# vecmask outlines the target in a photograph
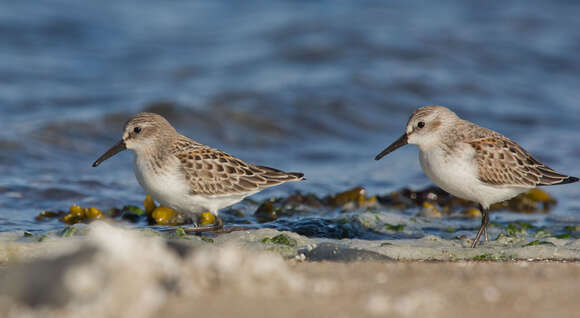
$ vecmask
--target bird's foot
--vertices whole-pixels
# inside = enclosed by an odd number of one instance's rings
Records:
[[[215,215],[210,212],[203,212],[199,218],[199,222],[194,222],[191,227],[184,228],[186,233],[192,233],[213,232],[220,232],[223,228],[223,222],[221,218]]]
[[[222,229],[223,227],[223,220],[218,216],[217,216],[210,212],[205,212],[201,214],[200,218],[200,222],[203,227],[205,225],[212,226],[217,230]]]

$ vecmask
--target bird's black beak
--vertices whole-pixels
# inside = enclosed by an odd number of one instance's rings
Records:
[[[104,161],[122,151],[127,149],[126,145],[124,140],[121,140],[116,144],[112,147],[95,161],[92,166],[96,167],[102,163]]]
[[[408,144],[408,137],[406,133],[403,135],[390,145],[388,147],[375,157],[375,160],[379,160],[383,157],[401,147]]]

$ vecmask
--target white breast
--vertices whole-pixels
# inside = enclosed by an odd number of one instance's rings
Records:
[[[460,198],[480,203],[487,209],[491,204],[509,199],[527,190],[527,188],[504,186],[495,186],[486,184],[480,181],[478,177],[478,168],[477,163],[474,159],[475,151],[469,144],[465,144],[451,155],[445,152],[442,148],[435,146],[424,149],[420,149],[419,156],[420,163],[423,170],[432,181],[444,190],[451,194]]]
[[[146,192],[151,195],[153,199],[163,205],[194,216],[208,211],[218,215],[218,210],[231,205],[240,201],[245,197],[254,193],[238,194],[214,196],[196,195],[191,194],[191,186],[187,181],[183,172],[180,168],[180,161],[176,158],[170,158],[163,163],[163,168],[153,167],[151,161],[141,159],[147,156],[140,156],[136,154],[134,164],[134,170],[137,180]]]
[[[175,157],[175,160],[170,159],[164,161],[163,168],[158,168],[154,169],[150,161],[141,159],[143,156],[136,155],[134,163],[134,170],[137,180],[146,192],[151,195],[153,199],[163,205],[185,213],[198,213],[203,212],[201,207],[190,204],[190,188],[178,166],[179,162]]]

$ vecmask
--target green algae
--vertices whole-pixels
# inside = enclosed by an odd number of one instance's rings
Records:
[[[404,224],[398,224],[396,225],[385,223],[384,228],[385,226],[385,229],[396,232],[402,231],[405,229],[406,225]]]
[[[127,205],[122,208],[122,211],[127,211],[133,214],[140,215],[144,215],[145,213],[146,212],[142,209],[136,206],[132,205]]]
[[[529,229],[530,230],[536,229],[538,228],[534,226],[529,223],[518,221],[519,222],[514,222],[507,225],[504,229],[505,235],[509,237],[515,237],[523,235],[527,235]]]
[[[297,245],[297,241],[286,234],[283,233],[273,237],[267,237],[262,240],[262,243],[267,244],[274,244],[283,245],[291,247],[296,247]]]
[[[543,245],[547,245],[556,246],[552,242],[546,241],[535,240],[531,242],[524,245],[525,246],[532,246]]]
[[[483,254],[477,255],[472,258],[472,260],[477,261],[507,261],[509,258],[507,256],[503,255],[496,255],[492,254],[487,253]]]
[[[182,238],[187,237],[187,235],[185,231],[182,227],[178,227],[175,231],[175,233],[178,237]]]
[[[490,221],[488,224],[488,228],[493,227],[497,228],[501,228],[502,226],[501,224],[495,221]]]
[[[572,237],[573,236],[569,233],[562,233],[564,234],[560,234],[552,235],[552,237],[560,239],[571,239]]]
[[[74,235],[77,231],[77,230],[78,229],[73,226],[67,226],[60,232],[60,236],[63,237],[70,237]]]

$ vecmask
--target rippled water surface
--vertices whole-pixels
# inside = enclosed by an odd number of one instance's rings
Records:
[[[580,5],[575,1],[513,1],[507,2],[455,1],[422,2],[362,1],[246,1],[233,3],[217,1],[150,1],[110,0],[100,1],[5,1],[0,4],[0,156],[0,231],[26,230],[40,232],[64,227],[58,221],[36,222],[33,218],[42,210],[67,209],[72,203],[105,208],[130,204],[141,205],[144,195],[132,172],[132,154],[126,151],[95,169],[90,164],[120,137],[123,123],[135,113],[146,109],[164,114],[183,134],[252,162],[305,173],[309,181],[277,187],[251,197],[255,201],[302,192],[324,196],[361,185],[371,194],[384,194],[406,187],[418,189],[431,184],[420,169],[415,148],[409,146],[376,163],[372,158],[401,134],[409,114],[418,106],[429,104],[447,105],[465,118],[501,132],[517,140],[541,160],[566,173],[579,176],[580,133]],[[345,235],[337,224],[366,216],[364,208],[344,214],[338,211],[301,213],[258,225],[251,215],[258,205],[248,201],[235,207],[249,215],[250,224],[287,229],[315,236],[373,238],[391,234],[352,230]],[[493,215],[498,222],[521,219],[541,225],[580,225],[580,186],[572,185],[547,189],[559,202],[549,214],[515,215],[505,211]],[[431,233],[444,236],[449,225],[475,230],[479,219],[445,219],[402,235],[415,238]],[[401,214],[408,220],[418,212],[413,208]],[[386,209],[374,213],[390,219],[393,213]]]

